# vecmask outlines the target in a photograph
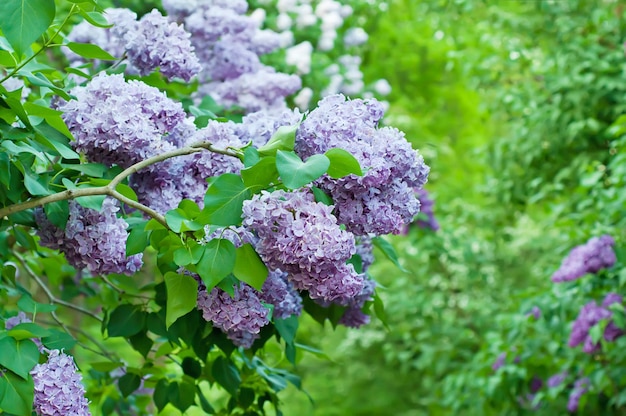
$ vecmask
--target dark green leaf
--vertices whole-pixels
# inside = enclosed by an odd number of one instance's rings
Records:
[[[153,397],[154,402],[158,410],[161,411],[169,402],[168,392],[169,388],[169,384],[167,379],[160,379],[157,383],[154,390]]]
[[[141,377],[136,374],[128,372],[119,378],[118,384],[120,391],[124,397],[128,397],[132,393],[140,387],[141,381]]]
[[[288,189],[298,189],[320,177],[326,172],[330,164],[329,159],[324,155],[318,154],[310,156],[304,163],[295,153],[278,150],[276,154],[276,166],[283,183]]]
[[[236,249],[236,255],[235,264],[232,273],[240,280],[248,284],[258,290],[260,290],[268,275],[268,269],[254,249],[251,244],[247,243]]]
[[[35,343],[29,339],[18,341],[11,337],[0,338],[0,364],[24,379],[27,379],[32,368],[38,363],[40,354],[39,350]]]
[[[145,231],[142,226],[138,226],[131,229],[128,235],[126,246],[126,255],[129,256],[136,254],[141,253],[145,250],[149,243],[149,232]]]
[[[3,411],[13,415],[30,415],[32,412],[34,396],[34,384],[30,374],[27,379],[22,379],[10,372],[5,372],[0,375],[0,407]]]
[[[50,222],[56,226],[61,229],[65,229],[66,224],[69,217],[69,205],[68,201],[59,201],[44,205],[44,209],[46,216]]]
[[[146,359],[154,343],[152,339],[146,335],[146,331],[143,331],[128,338],[133,348],[145,357]]]
[[[208,189],[204,199],[205,206],[203,212],[196,220],[203,224],[210,224],[226,226],[231,225],[240,225],[241,219],[243,201],[250,197],[250,193],[244,184],[240,176],[233,174],[223,174],[216,178]]]
[[[373,245],[382,251],[383,254],[395,265],[403,272],[407,272],[407,270],[399,263],[397,254],[395,250],[391,244],[386,240],[381,237],[376,237],[372,239]]]
[[[91,367],[95,370],[101,372],[109,372],[117,368],[124,366],[124,363],[120,362],[114,362],[107,361],[103,362],[96,362],[90,363]]]
[[[122,304],[115,309],[110,315],[107,327],[108,335],[111,337],[118,337],[116,336],[126,337],[134,335],[143,330],[146,322],[146,314],[138,305]]]
[[[241,383],[241,378],[237,368],[227,359],[219,355],[215,360],[212,365],[211,373],[214,379],[228,392],[233,396],[236,395]]]
[[[20,55],[27,51],[32,43],[36,41],[48,28],[52,22],[55,16],[55,2],[48,0],[3,0],[0,4],[0,28],[8,41],[17,53]]]
[[[4,152],[0,152],[0,182],[7,187],[10,187],[11,171],[10,158],[9,154]]]
[[[164,276],[167,292],[166,327],[168,328],[180,317],[186,314],[196,307],[198,284],[193,277],[183,274],[168,272]]]
[[[209,291],[225,277],[232,272],[235,265],[236,257],[236,251],[233,243],[225,239],[213,239],[204,246],[204,253],[197,266],[197,271]]]
[[[98,46],[94,44],[81,43],[69,42],[66,46],[71,50],[77,54],[85,58],[90,59],[111,60],[115,60],[116,58]]]
[[[193,378],[199,378],[202,373],[202,367],[199,361],[192,357],[186,357],[183,359],[182,366],[183,372],[187,375]]]
[[[267,157],[262,159],[254,165],[241,171],[241,175],[244,185],[253,192],[259,189],[263,189],[267,188],[278,179],[278,172],[276,166],[276,157]]]
[[[284,319],[275,319],[274,322],[277,331],[287,344],[292,344],[295,339],[295,335],[297,331],[299,322],[298,317],[293,315]]]
[[[312,187],[311,189],[317,202],[320,202],[326,205],[334,205],[334,202],[330,196],[321,189],[317,187]]]

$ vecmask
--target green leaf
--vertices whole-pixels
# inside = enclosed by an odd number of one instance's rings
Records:
[[[98,211],[102,210],[102,205],[106,197],[105,195],[97,195],[93,196],[89,196],[79,197],[75,199],[78,204],[86,208],[92,209]]]
[[[266,144],[258,148],[258,153],[263,156],[268,156],[276,154],[278,150],[290,152],[294,150],[295,142],[295,137],[299,124],[291,126],[280,126],[277,130]]]
[[[240,176],[233,174],[227,173],[216,178],[208,189],[204,199],[205,206],[203,212],[196,220],[200,223],[226,226],[231,225],[237,225],[241,223],[241,218],[243,201],[250,197],[250,193],[244,184]]]
[[[29,49],[31,44],[37,40],[48,28],[52,22],[55,16],[55,2],[48,0],[3,0],[0,4],[0,28],[7,40],[18,54],[21,55]]]
[[[363,172],[357,159],[352,154],[342,149],[334,148],[324,152],[330,161],[330,165],[327,174],[333,178],[340,178],[352,174],[362,176]]]
[[[225,277],[232,272],[236,261],[236,252],[234,244],[228,240],[219,238],[210,240],[204,247],[204,253],[197,265],[197,272],[200,276],[207,287],[208,292],[214,287]]]
[[[397,254],[393,246],[386,240],[381,237],[376,237],[372,239],[373,245],[382,251],[383,254],[399,269],[404,272],[408,272],[399,262]]]
[[[260,158],[260,156],[256,148],[251,145],[248,146],[242,149],[244,157],[243,158],[244,167],[247,168],[252,166],[259,162]]]
[[[31,322],[25,322],[17,325],[12,328],[8,331],[8,335],[13,338],[19,341],[20,340],[34,338],[39,338],[50,335],[50,331],[49,330]]]
[[[112,60],[116,60],[116,58],[98,46],[94,44],[81,43],[69,42],[66,46],[71,50],[77,54],[85,58],[89,59]]]
[[[219,355],[215,360],[212,365],[211,373],[214,379],[228,392],[233,396],[236,395],[241,383],[241,378],[237,368],[227,359]]]
[[[244,185],[253,192],[259,189],[264,189],[268,187],[278,179],[278,171],[276,167],[276,157],[267,157],[262,159],[254,165],[248,168],[241,170],[241,175]]]
[[[148,338],[147,334],[145,330],[128,338],[133,348],[138,352],[143,355],[144,358],[146,358],[150,352],[153,345],[154,345],[154,341],[149,337]]]
[[[141,377],[136,374],[128,372],[118,379],[118,386],[123,397],[127,397],[136,390],[138,389],[141,383]]]
[[[321,189],[317,187],[312,187],[311,189],[314,195],[315,199],[316,202],[320,202],[326,205],[331,206],[329,205],[334,205],[334,201],[332,199],[326,192]]]
[[[97,27],[106,28],[112,27],[113,25],[109,23],[103,14],[98,12],[88,12],[80,9],[80,14],[91,24]],[[73,0],[68,0],[71,1]]]
[[[236,249],[236,255],[235,264],[232,273],[240,280],[248,284],[258,290],[260,290],[268,275],[268,269],[254,249],[251,244],[247,243]]]
[[[0,375],[0,409],[10,414],[17,415],[30,415],[32,412],[34,396],[34,384],[30,374],[27,379],[21,379],[11,372],[5,372]]]
[[[110,315],[107,327],[108,335],[111,337],[118,337],[116,336],[126,337],[134,335],[143,330],[146,322],[146,314],[138,305],[122,304],[115,309]]]
[[[24,379],[27,379],[32,368],[38,363],[40,354],[39,350],[35,343],[29,339],[18,341],[11,337],[0,338],[0,364]]]
[[[47,186],[47,182],[44,178],[45,176],[38,175],[32,172],[28,168],[24,170],[24,184],[26,188],[31,195],[42,196],[48,195],[51,193]]]
[[[166,328],[168,328],[180,317],[188,313],[196,307],[197,299],[198,284],[194,278],[184,274],[180,274],[172,272],[167,272],[164,277],[167,293],[166,320]]]
[[[61,229],[65,229],[65,227],[69,217],[69,205],[68,201],[59,201],[44,205],[44,211],[49,221],[54,225]]]
[[[154,390],[153,396],[153,400],[159,412],[169,403],[168,392],[169,388],[169,384],[167,379],[160,379],[157,383]]]
[[[141,253],[145,250],[149,243],[149,232],[145,231],[140,225],[136,227],[132,228],[128,235],[126,246],[126,255],[129,256],[136,254]]]
[[[79,163],[73,164],[65,163],[61,163],[60,166],[64,168],[80,172],[84,174],[92,177],[96,177],[100,178],[105,174],[108,168],[102,164],[96,163]]]
[[[388,325],[388,321],[384,306],[384,304],[382,300],[378,295],[379,294],[374,294],[373,299],[374,297],[374,311],[377,317],[383,324],[387,329],[388,330],[390,329]]]
[[[318,154],[310,156],[304,163],[295,153],[278,150],[276,154],[276,166],[284,185],[290,189],[298,189],[320,177],[326,172],[330,164],[329,159],[324,155]]]
[[[196,231],[203,228],[204,225],[189,218],[184,210],[180,208],[176,208],[167,212],[165,216],[166,221],[171,230],[177,233],[188,231]]]
[[[0,152],[0,183],[4,184],[6,187],[10,187],[11,171],[11,167],[10,158],[9,154],[4,152]]]
[[[177,249],[173,252],[174,261],[177,265],[181,266],[185,266],[191,264],[197,264],[200,260],[204,252],[204,247],[193,240],[190,240],[187,242],[188,246]]]
[[[101,372],[109,372],[117,368],[124,366],[124,363],[120,362],[114,362],[107,361],[103,362],[96,362],[90,363],[91,367],[95,370]]]
[[[298,317],[294,315],[284,319],[275,319],[274,322],[277,331],[287,344],[292,344],[295,340],[295,335],[297,331],[299,322]]]
[[[46,138],[52,142],[52,146],[66,159],[79,159],[79,156],[69,145],[68,139],[72,139],[72,135],[61,116],[62,112],[45,106],[28,102],[23,105],[29,115],[45,118],[46,123],[41,123],[37,125],[36,129],[40,134],[39,140],[45,143]],[[58,148],[58,144],[62,144],[64,148]]]
[[[199,361],[192,357],[184,357],[183,361],[181,366],[185,374],[193,378],[199,378],[202,373],[202,367]]]
[[[53,304],[45,304],[34,301],[30,295],[24,294],[20,299],[17,304],[19,309],[24,312],[33,314],[40,313],[45,313],[55,311],[57,308],[57,306]]]
[[[196,385],[185,380],[179,383],[174,383],[170,384],[169,389],[168,396],[172,404],[182,412],[184,413],[190,406],[194,405],[196,389]]]

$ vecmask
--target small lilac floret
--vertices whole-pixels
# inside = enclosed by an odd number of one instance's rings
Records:
[[[572,413],[577,412],[579,408],[580,397],[588,391],[590,381],[588,378],[579,378],[575,383],[574,387],[569,396],[567,406],[567,410]]]
[[[608,307],[614,303],[621,303],[623,298],[619,295],[614,293],[609,293],[600,306],[594,301],[589,302],[582,308],[573,324],[568,344],[571,348],[583,344],[583,351],[590,354],[600,351],[601,347],[600,343],[594,343],[590,333],[591,328],[598,324],[603,320],[610,320],[605,328],[603,335],[605,340],[611,342],[624,334],[624,331],[616,326],[612,319],[613,312]]]

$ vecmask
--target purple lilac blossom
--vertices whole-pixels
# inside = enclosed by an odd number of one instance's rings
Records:
[[[533,306],[533,308],[528,312],[526,314],[527,317],[533,316],[535,320],[539,320],[541,317],[541,309],[537,306]]]
[[[82,378],[76,366],[72,357],[58,350],[51,350],[45,363],[35,365],[31,372],[34,384],[34,401],[33,406],[37,415],[56,416],[65,416],[69,415],[84,416],[91,414],[88,407],[89,402],[85,397],[85,389],[81,382]]]
[[[374,280],[365,279],[363,289],[359,295],[351,299],[347,306],[348,307],[339,321],[340,324],[353,328],[358,328],[370,322],[370,316],[362,312],[362,309],[366,302],[372,300],[376,285]]]
[[[49,221],[41,208],[35,211],[35,216],[39,227],[38,232],[42,246],[60,250],[70,264],[78,269],[86,268],[93,274],[123,273],[131,276],[142,267],[142,253],[127,257],[126,252],[127,229],[128,225],[124,219],[118,218],[116,214],[119,210],[118,204],[115,199],[107,197],[104,201],[100,212],[80,206],[76,201],[69,201],[69,217],[64,231],[60,230]]]
[[[561,385],[569,375],[566,371],[559,373],[552,376],[547,380],[547,386],[550,388],[555,388]]]
[[[288,281],[286,273],[279,270],[274,270],[269,272],[268,276],[262,287],[259,297],[262,302],[274,305],[273,318],[284,319],[294,315],[299,316],[302,311],[302,298],[291,282]]]
[[[340,222],[356,235],[399,233],[404,225],[410,222],[419,211],[420,205],[413,189],[419,189],[426,183],[429,169],[417,151],[413,150],[410,144],[399,130],[390,127],[376,128],[384,112],[381,104],[375,100],[348,100],[342,95],[334,95],[322,99],[299,127],[296,136],[296,152],[304,159],[336,147],[347,150],[358,160],[364,173],[362,177],[352,174],[335,180],[325,175],[317,181],[318,185],[330,194],[335,204],[335,214]]]
[[[570,394],[568,399],[567,410],[572,413],[579,411],[579,405],[580,399],[584,393],[588,391],[590,380],[587,378],[581,378],[576,381],[573,389]]]
[[[608,235],[604,235],[600,237],[594,237],[589,240],[585,244],[575,247],[563,261],[559,269],[552,275],[551,280],[554,282],[563,282],[575,280],[583,276],[588,273],[595,273],[604,268],[608,268],[614,265],[616,261],[616,256],[612,247],[615,243],[614,239]]]
[[[199,86],[199,95],[206,94],[211,95],[219,104],[226,107],[239,106],[249,113],[266,109],[280,109],[285,108],[285,97],[298,91],[302,85],[301,80],[298,76],[275,72],[271,67],[265,67],[257,72],[244,74],[235,79],[219,82],[212,82]]]
[[[372,238],[368,236],[361,236],[356,239],[356,254],[361,257],[361,272],[366,273],[371,264],[374,262],[373,247]]]
[[[225,332],[233,342],[244,341],[241,337],[241,332],[246,332],[254,336],[259,334],[261,328],[269,323],[268,316],[269,311],[261,302],[256,291],[248,285],[242,282],[234,288],[234,297],[216,286],[208,293],[205,286],[200,283],[198,294],[198,307],[207,321],[213,322],[214,326]],[[244,344],[235,344],[240,346]]]
[[[64,112],[63,118],[76,140],[74,144],[75,149],[84,153],[89,161],[102,163],[109,166],[115,164],[126,167],[155,155],[174,149],[173,145],[162,138],[173,131],[177,125],[185,120],[186,116],[181,104],[171,100],[162,92],[139,81],[125,81],[122,75],[111,75],[99,74],[85,87],[76,87],[71,91],[77,98],[61,105],[59,109]]]
[[[507,353],[505,351],[498,356],[496,360],[493,364],[492,366],[492,370],[495,372],[499,370],[505,363],[506,357],[507,357]]]
[[[420,212],[427,216],[426,220],[419,218],[415,222],[418,227],[423,228],[428,228],[434,231],[438,231],[440,227],[434,215],[434,201],[429,195],[428,191],[421,189],[417,191],[417,197],[420,203]]]
[[[303,116],[298,109],[286,109],[280,108],[272,110],[263,110],[248,114],[244,116],[241,123],[237,124],[237,133],[243,143],[251,142],[256,147],[260,147],[266,144],[278,129],[283,126],[294,126],[301,122]]]
[[[363,287],[363,277],[355,272],[353,266],[345,263],[355,252],[355,240],[352,234],[341,229],[332,213],[333,207],[315,202],[313,194],[308,190],[289,192],[279,190],[272,193],[265,191],[244,202],[243,209],[243,225],[257,233],[259,240],[255,249],[270,269],[279,269],[288,273],[289,279],[297,290],[307,290],[310,298],[345,304],[360,293]]]
[[[138,69],[140,75],[147,75],[159,67],[162,74],[169,79],[178,77],[188,81],[200,71],[201,67],[190,40],[190,34],[177,24],[169,21],[155,9],[141,18],[134,29],[127,32],[125,38],[126,42],[125,46],[129,60],[134,67]]]
[[[601,306],[594,301],[589,302],[582,308],[573,324],[568,344],[571,348],[583,344],[583,351],[589,354],[597,352],[601,349],[600,343],[594,343],[590,334],[590,329],[603,320],[611,319],[613,313],[608,307],[613,303],[622,302],[621,296],[614,293],[610,293],[605,298]],[[624,334],[624,331],[618,328],[612,320],[605,327],[603,335],[605,340],[611,342]]]

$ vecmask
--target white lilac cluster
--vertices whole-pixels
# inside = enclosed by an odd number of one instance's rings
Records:
[[[135,13],[125,9],[106,9],[106,16],[113,25],[113,28],[95,28],[87,22],[82,22],[75,26],[68,36],[68,40],[75,42],[95,44],[119,59],[126,54],[128,61],[127,72],[145,75],[159,68],[161,73],[168,79],[181,78],[188,81],[200,71],[201,67],[190,40],[190,35],[180,26],[159,13],[156,9],[145,15],[138,21]],[[82,57],[66,49],[66,54],[73,63],[82,63]]]
[[[622,303],[622,296],[615,293],[609,293],[604,299],[600,306],[594,301],[589,302],[582,308],[573,324],[568,344],[571,348],[583,344],[583,351],[589,354],[593,354],[601,349],[600,343],[594,343],[590,333],[591,328],[603,320],[609,321],[604,330],[603,337],[606,341],[611,342],[624,334],[624,331],[617,327],[612,319],[613,313],[608,307],[615,303]]]
[[[315,202],[313,195],[310,191],[304,189],[299,191],[289,192],[279,190],[272,192],[263,191],[243,203],[243,225],[256,233],[259,239],[255,249],[270,269],[279,269],[288,273],[288,278],[297,290],[308,291],[311,298],[329,302],[345,304],[361,293],[363,286],[363,276],[356,273],[354,267],[346,262],[355,252],[355,240],[353,235],[341,228],[332,212],[333,207]]]
[[[318,108],[310,112],[297,130],[295,151],[304,159],[314,154],[321,154],[332,148],[346,149],[358,160],[363,171],[362,177],[352,174],[339,179],[333,179],[326,175],[317,181],[319,186],[330,194],[335,204],[335,214],[339,222],[346,225],[347,229],[356,235],[400,233],[404,224],[410,223],[419,210],[419,202],[413,189],[421,189],[426,182],[430,168],[425,164],[422,156],[414,149],[399,130],[389,127],[378,128],[378,124],[385,111],[377,100],[348,100],[342,95],[333,95],[320,100]]]
[[[273,108],[285,108],[285,97],[302,88],[299,76],[276,72],[273,68],[261,63],[260,56],[287,45],[290,40],[273,31],[261,29],[259,20],[254,16],[246,15],[248,5],[246,1],[228,2],[230,1],[198,0],[193,9],[177,1],[167,1],[162,4],[169,15],[180,21],[191,34],[191,40],[203,69],[200,78],[201,83],[197,96],[209,95],[221,105],[228,107],[241,107],[247,112]]]
[[[130,275],[138,271],[142,266],[142,253],[127,257],[126,252],[127,229],[128,225],[124,219],[118,218],[116,214],[119,210],[117,200],[107,197],[104,201],[100,212],[80,206],[76,201],[69,201],[69,216],[65,230],[61,230],[51,223],[40,208],[34,212],[39,227],[37,232],[42,246],[61,251],[71,265],[79,269],[87,268],[92,274],[122,273]]]
[[[608,235],[604,235],[600,237],[594,237],[589,240],[585,244],[575,247],[563,261],[559,269],[552,275],[551,280],[558,283],[575,280],[583,276],[588,273],[596,273],[602,269],[612,267],[616,261],[616,256],[613,247],[615,243],[614,239]]]
[[[92,79],[86,86],[74,88],[71,93],[77,98],[61,104],[59,108],[63,113],[63,119],[76,140],[72,143],[76,150],[84,152],[89,161],[102,163],[109,166],[115,164],[126,167],[152,156],[174,149],[172,144],[162,138],[168,134],[179,124],[185,120],[186,115],[181,104],[170,99],[160,91],[139,81],[126,81],[122,74],[110,75],[100,74]]]
[[[85,396],[85,389],[81,382],[82,377],[79,373],[72,357],[59,350],[51,350],[46,363],[36,365],[31,372],[34,384],[34,399],[33,406],[35,413],[39,416],[86,416],[91,414],[88,407],[89,403]]]

